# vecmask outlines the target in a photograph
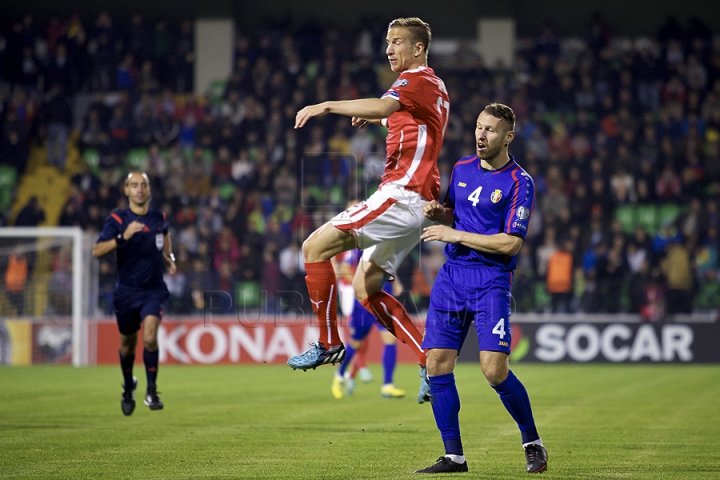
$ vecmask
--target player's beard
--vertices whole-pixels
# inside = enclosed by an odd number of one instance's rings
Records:
[[[498,144],[493,146],[488,144],[485,149],[481,151],[476,150],[478,157],[483,160],[490,161],[494,159],[499,156],[502,150],[502,144]]]

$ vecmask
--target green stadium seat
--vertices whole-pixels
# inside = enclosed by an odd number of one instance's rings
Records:
[[[319,74],[320,68],[319,64],[316,60],[305,62],[305,74],[311,82],[315,80]]]
[[[628,311],[630,307],[631,299],[630,300],[629,282],[626,280],[622,280],[622,285],[620,295],[620,305],[621,311]]]
[[[659,228],[658,213],[658,208],[654,205],[649,204],[647,205],[638,205],[636,208],[636,224],[642,226],[645,228],[649,235],[654,235]]]
[[[236,304],[238,308],[253,308],[258,307],[261,303],[261,288],[259,282],[251,281],[243,281],[236,284],[235,294]]]
[[[211,81],[209,89],[209,94],[208,96],[211,103],[218,105],[221,103],[226,89],[227,81],[221,79]]]
[[[11,207],[13,199],[13,193],[17,180],[17,174],[16,169],[8,165],[0,165],[0,212],[4,212]]]
[[[551,307],[551,297],[547,290],[545,281],[537,281],[534,285],[534,289],[535,311],[541,311]]]
[[[143,170],[149,156],[148,150],[144,148],[136,148],[128,151],[128,153],[125,160],[125,164],[128,169],[134,169]]]
[[[235,192],[236,188],[234,184],[230,183],[226,183],[218,186],[218,190],[220,198],[225,201],[229,201],[233,196]]]
[[[543,120],[553,127],[559,123],[562,119],[562,115],[556,111],[549,110],[544,112],[542,116]]]
[[[325,191],[323,188],[318,185],[313,184],[309,186],[309,190],[310,194],[316,202],[322,204],[326,204]]]
[[[678,217],[682,212],[682,207],[675,203],[666,203],[658,207],[658,224],[661,225],[671,224],[675,222]]]
[[[83,152],[83,158],[86,163],[90,166],[92,172],[97,175],[100,170],[100,158],[99,151],[95,149],[89,148]]]
[[[694,299],[694,306],[701,309],[707,309],[720,307],[720,283],[714,282],[709,282],[703,284],[700,288],[698,293]]]
[[[332,186],[329,191],[329,202],[333,205],[338,205],[344,208],[346,203],[344,191],[342,187],[338,186]]]
[[[628,233],[632,233],[635,228],[636,216],[635,205],[631,204],[625,204],[617,207],[615,211],[615,219],[619,221],[622,227],[623,232]]]
[[[182,148],[181,153],[182,151],[182,155],[186,162],[186,165],[192,163],[193,159],[193,149],[188,147],[184,148]]]

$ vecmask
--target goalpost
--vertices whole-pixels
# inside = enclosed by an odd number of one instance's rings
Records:
[[[0,227],[0,282],[3,287],[0,292],[0,328],[4,334],[0,336],[0,363],[22,364],[43,363],[64,363],[71,361],[74,366],[88,365],[89,359],[90,341],[88,328],[90,319],[97,318],[98,307],[99,267],[91,255],[95,234],[85,233],[80,227]]]

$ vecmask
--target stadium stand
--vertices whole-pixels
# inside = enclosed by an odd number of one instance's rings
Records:
[[[234,70],[228,78],[215,80],[206,95],[191,95],[191,82],[176,83],[172,70],[186,45],[176,24],[162,40],[167,56],[156,58],[131,38],[136,29],[98,17],[94,24],[69,14],[59,31],[17,21],[0,33],[7,42],[0,77],[3,110],[0,170],[0,211],[4,224],[10,224],[31,196],[38,196],[47,225],[77,225],[96,232],[104,215],[123,204],[119,183],[129,167],[147,170],[153,182],[154,202],[167,213],[174,236],[188,253],[178,269],[186,296],[200,273],[190,267],[198,258],[213,289],[221,284],[255,302],[264,271],[263,251],[269,247],[276,257],[304,238],[350,199],[376,188],[384,163],[382,130],[352,131],[346,119],[323,117],[299,132],[292,128],[295,112],[309,102],[380,95],[391,80],[383,56],[373,52],[343,53],[332,46],[316,49],[311,36],[267,28],[238,35]],[[605,30],[600,37],[563,38],[546,29],[542,38],[518,38],[515,64],[489,67],[471,50],[461,57],[438,59],[436,69],[448,86],[452,102],[450,125],[440,161],[444,184],[454,160],[474,152],[471,127],[481,106],[494,100],[509,104],[518,114],[517,137],[510,150],[535,179],[538,197],[532,225],[523,250],[528,250],[525,287],[514,290],[519,308],[538,311],[550,309],[541,260],[567,235],[574,241],[573,263],[581,269],[572,300],[575,311],[606,312],[609,304],[597,301],[597,292],[614,281],[620,286],[618,310],[640,313],[643,301],[632,301],[629,294],[665,280],[661,267],[668,244],[680,241],[691,254],[696,269],[702,256],[702,274],[696,271],[695,309],[716,307],[720,241],[710,232],[720,228],[720,40],[703,30],[686,30],[679,39],[660,29],[655,37],[614,38]],[[60,82],[75,112],[64,169],[48,165],[44,94]],[[214,263],[215,239],[227,225],[242,254],[231,262],[232,276],[222,276]],[[25,44],[34,46],[34,74],[13,63]],[[365,32],[328,30],[324,32],[354,44]],[[177,314],[194,313],[196,302],[173,302]],[[426,294],[427,282],[410,287],[415,298]],[[154,24],[146,21],[141,28],[152,33]],[[274,282],[293,285],[285,275]],[[109,48],[87,48],[110,41]],[[688,209],[693,201],[700,205],[698,212]],[[414,255],[422,261],[431,255]]]

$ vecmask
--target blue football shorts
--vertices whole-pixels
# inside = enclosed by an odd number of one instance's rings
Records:
[[[479,265],[462,265],[446,262],[439,272],[432,289],[422,345],[423,349],[439,348],[460,350],[468,333],[471,324],[474,320],[480,350],[503,352],[509,354],[511,342],[510,313],[511,284],[512,280],[510,272],[505,272]]]
[[[124,335],[130,335],[138,331],[144,318],[151,315],[162,319],[163,308],[165,303],[169,296],[167,290],[160,290],[142,291],[127,289],[120,286],[115,290],[113,302],[118,326],[120,333]]]

